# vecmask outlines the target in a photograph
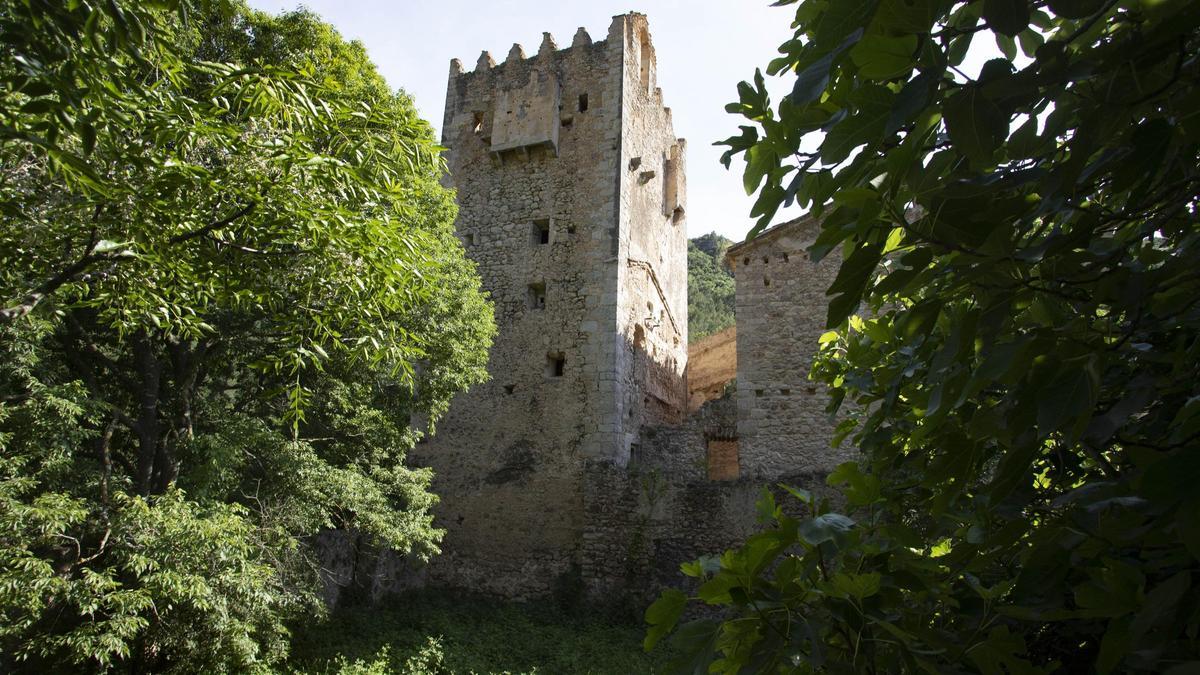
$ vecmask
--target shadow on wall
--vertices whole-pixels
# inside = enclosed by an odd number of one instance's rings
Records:
[[[729,384],[737,378],[737,329],[735,325],[726,329],[690,344],[688,348],[688,362],[686,374],[688,393],[688,414],[695,413],[704,403],[721,397]]]
[[[647,599],[665,585],[683,583],[679,564],[732,547],[758,529],[756,503],[765,487],[781,481],[746,475],[738,457],[737,408],[733,386],[685,417],[685,388],[676,364],[651,350],[647,336],[639,337],[636,329],[620,343],[628,359],[625,420],[592,420],[587,423],[612,424],[634,435],[627,463],[620,457],[588,458],[580,447],[563,447],[569,462],[555,462],[521,443],[479,450],[495,457],[495,462],[459,467],[455,483],[470,486],[472,503],[497,507],[536,496],[545,485],[576,485],[581,493],[559,496],[553,509],[524,509],[504,528],[469,526],[496,515],[472,512],[446,500],[438,510],[435,525],[447,529],[453,548],[427,565],[390,551],[378,551],[344,532],[328,532],[318,538],[329,603],[376,602],[398,592],[420,587],[459,587],[467,584],[481,593],[513,599],[545,598],[571,586],[593,601],[604,598]],[[823,474],[797,474],[781,480],[817,492],[824,492]],[[539,397],[532,403],[543,417],[556,414],[557,401]],[[569,535],[559,539],[537,538],[553,526],[560,529],[571,522]]]

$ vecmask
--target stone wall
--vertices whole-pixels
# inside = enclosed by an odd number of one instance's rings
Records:
[[[626,346],[616,354],[622,395],[617,404],[623,450],[633,446],[643,425],[681,422],[686,406],[685,372],[687,356],[686,188],[684,184],[686,143],[673,134],[671,109],[664,107],[662,91],[657,88],[654,49],[646,16],[631,13],[614,22],[608,41],[624,40],[620,182],[620,238],[618,252],[618,331]],[[624,452],[615,462],[624,464]]]
[[[434,491],[441,497],[435,522],[447,531],[442,554],[427,568],[427,581],[519,598],[543,594],[582,564],[584,531],[589,517],[585,491],[591,466],[625,467],[643,424],[680,421],[686,402],[686,236],[683,221],[683,144],[672,133],[670,115],[653,87],[653,52],[644,15],[615,16],[605,40],[596,42],[581,28],[569,48],[560,50],[548,33],[533,58],[515,44],[502,65],[483,52],[473,73],[452,61],[442,139],[460,210],[456,228],[493,301],[499,331],[489,357],[490,382],[458,396],[432,436],[411,452],[413,463],[435,469]]]
[[[695,411],[706,402],[721,397],[727,386],[737,378],[737,329],[735,325],[688,345],[687,381],[688,393],[688,412]]]
[[[623,468],[607,463],[589,466],[584,486],[588,515],[584,537],[582,577],[594,598],[628,597],[644,603],[667,586],[681,587],[691,583],[679,570],[681,564],[740,545],[761,527],[756,506],[765,488],[771,490],[783,508],[795,514],[802,510],[799,502],[787,496],[778,483],[804,488],[822,497],[830,496],[823,472],[790,471],[768,478],[758,475],[713,475],[712,448],[738,448],[740,441],[734,436],[737,423],[737,403],[732,393],[707,403],[679,425],[645,428],[629,465]]]
[[[736,277],[738,420],[742,471],[748,475],[775,476],[798,472],[827,472],[853,456],[851,447],[831,448],[834,425],[825,410],[829,398],[823,386],[807,378],[824,328],[828,299],[824,293],[838,273],[837,251],[818,264],[812,263],[806,251],[819,233],[819,223],[806,217],[773,227],[749,241],[731,247],[725,255]]]
[[[588,466],[584,500],[588,508],[582,575],[595,598],[624,593],[649,593],[682,580],[678,565],[705,554],[714,554],[736,544],[755,530],[755,503],[762,488],[761,480],[712,480],[707,473],[707,438],[730,436],[736,423],[736,406],[731,396],[708,403],[680,425],[644,427],[628,467],[605,463]]]

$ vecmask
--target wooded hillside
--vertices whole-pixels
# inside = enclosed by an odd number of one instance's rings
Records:
[[[688,307],[689,311],[688,332],[690,341],[695,341],[734,325],[735,289],[734,279],[729,269],[725,267],[722,260],[725,252],[733,242],[713,232],[690,240],[688,248]]]

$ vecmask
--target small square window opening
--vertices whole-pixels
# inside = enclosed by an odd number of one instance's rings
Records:
[[[546,303],[546,287],[544,282],[529,284],[527,296],[529,308],[538,310],[545,309]]]
[[[535,246],[549,244],[550,240],[550,223],[549,219],[539,219],[533,221],[531,227],[531,244]]]

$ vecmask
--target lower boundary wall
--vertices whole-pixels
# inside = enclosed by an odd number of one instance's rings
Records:
[[[390,551],[375,551],[344,531],[327,532],[316,539],[329,604],[380,602],[399,592],[420,587],[448,587],[521,601],[566,592],[595,600],[644,602],[665,587],[686,585],[680,564],[736,546],[759,529],[756,504],[765,488],[781,483],[828,495],[824,472],[798,472],[768,479],[758,476],[716,480],[710,478],[708,448],[711,441],[736,444],[736,404],[732,392],[707,403],[678,426],[644,428],[627,467],[600,461],[589,461],[583,466],[582,499],[584,511],[575,560],[569,571],[553,573],[533,552],[521,565],[499,564],[495,561],[466,559],[446,550],[430,566]],[[529,589],[531,576],[540,580],[532,592],[512,593],[513,588]]]

